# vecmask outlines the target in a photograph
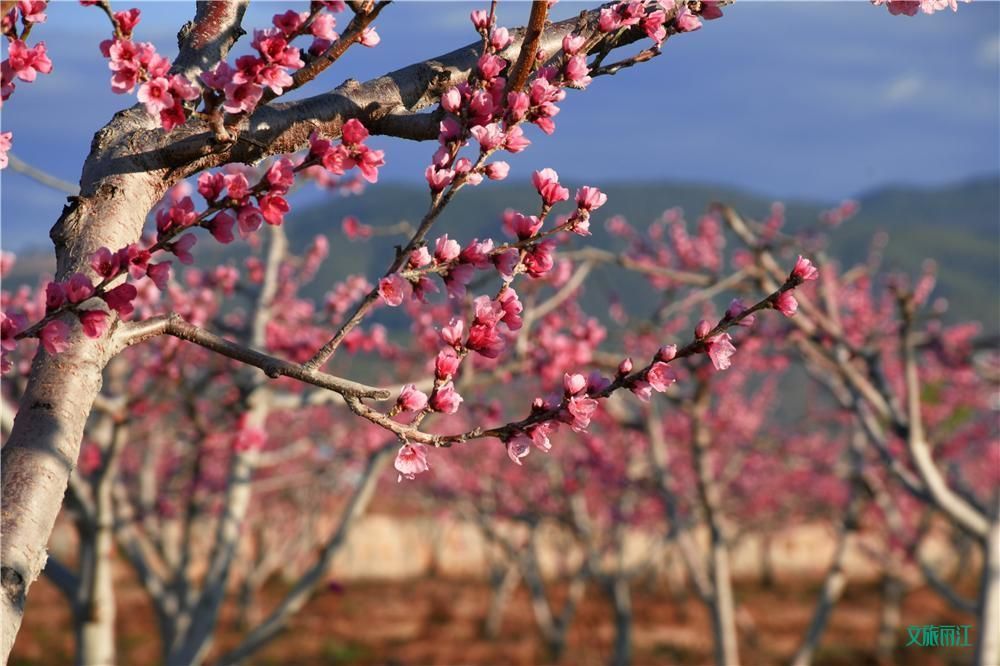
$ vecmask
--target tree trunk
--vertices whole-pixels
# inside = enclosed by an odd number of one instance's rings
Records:
[[[489,608],[484,624],[484,635],[491,640],[497,639],[500,635],[504,613],[511,597],[517,586],[521,576],[516,563],[509,563],[505,570],[494,578],[494,589]]]
[[[77,666],[113,666],[115,662],[115,601],[112,576],[113,570],[111,554],[113,539],[111,524],[100,524],[97,528],[89,547],[92,551],[84,565],[88,565],[89,571],[83,573],[81,591],[86,597],[76,618],[77,650]]]
[[[610,662],[610,666],[628,666],[631,662],[631,639],[632,611],[630,590],[628,580],[622,576],[617,576],[610,585],[610,596],[613,604],[614,614],[615,634],[613,650]]]
[[[892,663],[892,658],[897,645],[897,637],[901,622],[901,606],[905,588],[903,581],[891,571],[887,571],[883,576],[882,583],[882,606],[880,614],[880,622],[877,643],[877,655],[880,662],[885,663]]]
[[[987,536],[983,541],[983,568],[980,587],[978,627],[976,629],[976,639],[974,663],[978,666],[995,666],[1000,663],[1000,511],[993,518]]]
[[[722,539],[713,535],[712,556],[712,573],[714,593],[710,606],[715,647],[715,663],[719,666],[739,666],[735,608],[730,569],[728,547]]]

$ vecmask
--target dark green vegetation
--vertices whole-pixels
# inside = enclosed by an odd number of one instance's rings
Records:
[[[986,332],[1000,331],[1000,299],[996,296],[1000,277],[1000,179],[990,177],[940,188],[897,187],[881,188],[860,196],[860,213],[829,233],[829,253],[847,266],[866,259],[873,236],[883,231],[889,234],[883,267],[915,274],[927,258],[937,261],[939,281],[935,295],[949,299],[948,320],[974,319],[983,323]],[[318,233],[330,237],[331,257],[306,293],[319,297],[337,277],[359,272],[371,280],[380,275],[392,257],[393,246],[406,240],[401,236],[379,237],[366,241],[348,241],[340,230],[343,217],[353,214],[366,224],[381,228],[406,220],[416,224],[427,208],[429,198],[424,186],[384,183],[370,188],[361,196],[333,197],[321,204],[299,205],[285,223],[294,249],[303,248]],[[767,215],[773,200],[733,188],[670,183],[618,184],[594,183],[607,193],[610,201],[593,216],[591,238],[573,238],[573,247],[597,246],[617,251],[624,243],[605,232],[605,221],[616,213],[642,231],[668,208],[681,207],[687,216],[689,230],[694,231],[698,218],[713,200],[732,205],[745,215],[759,220]],[[535,214],[540,201],[530,184],[524,183],[488,183],[461,191],[435,226],[431,239],[445,233],[465,244],[474,237],[504,240],[499,217],[506,207]],[[600,270],[589,280],[584,302],[592,312],[607,312],[607,294],[619,296],[628,312],[636,317],[648,316],[660,303],[650,303],[650,289],[641,277],[611,267]],[[820,212],[834,204],[786,200],[786,216],[790,230],[815,223]],[[49,264],[46,254],[21,256],[9,280],[11,284],[34,283]],[[244,255],[246,247],[239,241],[223,249],[206,236],[195,249],[201,264]],[[402,320],[399,312],[380,312],[379,317],[391,327]],[[566,184],[575,192],[576,183]]]

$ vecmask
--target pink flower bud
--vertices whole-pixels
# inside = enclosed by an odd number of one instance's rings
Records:
[[[618,367],[618,375],[626,375],[632,372],[633,367],[633,363],[631,358],[626,358],[621,361]]]
[[[65,291],[67,300],[71,303],[80,303],[90,298],[94,293],[94,288],[90,278],[81,273],[75,273],[65,285]]]
[[[671,344],[669,345],[665,345],[660,347],[656,355],[656,361],[669,362],[675,358],[677,353],[677,349],[676,345]]]
[[[576,395],[585,389],[587,385],[587,380],[582,374],[564,374],[564,388],[566,395],[571,396]]]
[[[790,290],[780,293],[774,302],[773,307],[778,310],[787,317],[791,317],[796,313],[798,305],[797,301]]]
[[[400,394],[397,401],[397,406],[404,411],[418,412],[424,409],[428,402],[428,398],[426,394],[416,389],[415,385],[411,384],[407,384],[403,389]]]
[[[510,168],[507,162],[501,161],[497,161],[488,164],[485,168],[485,174],[489,179],[498,181],[507,178]]]
[[[805,258],[800,255],[797,259],[792,271],[790,277],[801,282],[818,279],[819,270],[814,266],[810,260]]]
[[[700,339],[705,337],[712,329],[711,324],[706,320],[701,320],[697,325],[695,331],[695,337]]]
[[[432,408],[436,411],[449,414],[454,414],[458,409],[463,399],[454,388],[453,384],[449,381],[440,387],[432,397],[430,403]]]
[[[457,354],[452,347],[448,347],[439,351],[435,364],[435,375],[437,379],[443,380],[452,378],[457,372],[461,362],[461,358]]]
[[[489,26],[489,16],[487,10],[480,9],[472,11],[470,15],[470,19],[477,31],[483,31]]]

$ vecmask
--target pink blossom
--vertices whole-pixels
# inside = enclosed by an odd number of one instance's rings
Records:
[[[118,274],[119,270],[119,264],[118,255],[110,250],[106,247],[100,247],[91,257],[91,266],[97,275],[103,278],[111,278]]]
[[[741,299],[737,298],[732,300],[726,312],[726,318],[731,320],[739,317],[747,308],[744,302]],[[750,327],[756,322],[756,315],[750,315],[738,321],[737,325],[746,327]]]
[[[648,382],[636,379],[628,383],[629,390],[637,397],[644,402],[649,402],[652,396],[652,387]]]
[[[410,291],[410,283],[404,278],[397,273],[381,278],[379,285],[378,292],[383,301],[390,307],[396,307],[401,304]]]
[[[514,213],[511,222],[511,226],[512,230],[520,240],[525,240],[534,237],[541,228],[543,222],[535,216],[525,216],[520,213]]]
[[[178,259],[183,264],[189,265],[194,262],[194,258],[190,251],[197,241],[197,237],[192,233],[186,233],[176,241],[166,246]]]
[[[360,37],[359,42],[366,47],[373,47],[380,43],[381,39],[373,26],[364,29]]]
[[[453,384],[449,381],[439,387],[432,397],[430,401],[431,406],[435,411],[450,414],[457,412],[459,405],[463,402],[463,398],[455,390]]]
[[[250,45],[257,50],[265,61],[290,68],[298,68],[304,65],[300,57],[298,48],[289,46],[287,41],[278,29],[254,30],[254,38]]]
[[[221,195],[222,191],[225,187],[225,176],[220,172],[212,173],[204,172],[198,176],[197,187],[198,191],[207,201],[211,202],[217,199]]]
[[[587,387],[587,379],[581,374],[570,374],[564,374],[563,383],[564,389],[567,396],[573,396],[582,392]]]
[[[553,254],[555,247],[555,241],[548,239],[531,246],[525,255],[523,262],[528,275],[534,278],[540,278],[553,268],[554,262]]]
[[[773,307],[778,310],[787,317],[791,317],[796,313],[798,306],[797,301],[791,291],[789,290],[780,293],[773,303]]]
[[[519,126],[514,126],[508,130],[504,144],[504,148],[509,152],[514,153],[519,153],[528,147],[531,142],[523,134],[523,129]]]
[[[515,290],[511,287],[502,292],[498,298],[504,314],[501,320],[505,323],[510,331],[518,331],[522,326],[523,322],[520,314],[523,309],[522,305]]]
[[[373,150],[364,146],[360,146],[358,154],[352,160],[353,164],[357,166],[360,171],[363,178],[370,183],[376,183],[378,179],[378,168],[385,165],[384,156],[384,151],[380,150]]]
[[[470,15],[470,19],[477,31],[483,31],[487,29],[489,25],[489,16],[487,11],[481,9],[472,11]]]
[[[735,354],[736,350],[728,333],[721,333],[721,334],[707,338],[705,342],[710,359],[717,370],[727,370],[731,365],[731,357]]]
[[[243,173],[225,174],[224,179],[229,198],[241,203],[250,196],[250,188],[249,183],[246,177]]]
[[[70,328],[66,323],[60,320],[52,320],[45,325],[41,330],[38,335],[42,345],[49,354],[54,355],[64,352],[69,346],[68,338],[70,333]]]
[[[234,240],[233,229],[236,220],[227,212],[223,211],[214,216],[209,223],[209,230],[212,236],[219,242],[223,244],[228,244]]]
[[[571,57],[564,66],[564,72],[567,80],[575,86],[579,88],[583,88],[590,84],[592,80],[589,76],[589,68],[587,65],[585,56],[581,54]]]
[[[452,87],[441,96],[441,106],[448,112],[457,114],[461,108],[462,97],[458,87]]]
[[[18,8],[25,23],[40,23],[45,22],[47,17],[45,13],[47,2],[43,0],[18,0]],[[139,10],[132,10],[137,13]]]
[[[575,199],[578,208],[589,211],[599,208],[605,204],[607,200],[607,195],[602,192],[597,188],[588,186],[583,186],[577,191]]]
[[[676,376],[666,363],[662,362],[655,362],[646,373],[646,380],[654,391],[663,392],[672,384],[676,382]]]
[[[256,231],[262,226],[264,219],[260,211],[256,208],[252,206],[245,206],[239,209],[237,217],[240,235],[244,238],[248,237],[252,233]]]
[[[799,255],[791,273],[791,278],[799,282],[815,280],[819,277],[819,272],[809,259],[805,258]]]
[[[216,90],[223,90],[228,83],[232,82],[234,72],[227,62],[221,60],[212,70],[201,73],[201,80],[207,86]]]
[[[449,239],[447,233],[436,240],[434,258],[439,263],[447,263],[459,257],[461,251],[461,247],[457,241]]]
[[[159,112],[159,119],[161,127],[168,132],[172,131],[176,127],[182,125],[186,122],[187,118],[184,108],[181,104],[177,103],[170,107]]]
[[[363,224],[355,217],[351,216],[346,216],[342,221],[342,230],[347,237],[352,240],[371,238],[373,231],[373,227]]]
[[[442,340],[453,347],[460,347],[464,328],[464,323],[461,319],[453,318],[448,325],[442,328],[441,333]]]
[[[700,339],[705,337],[713,329],[709,321],[702,319],[704,320],[700,320],[695,329],[695,337]]]
[[[229,83],[224,86],[225,98],[222,107],[227,113],[236,114],[244,112],[250,113],[256,107],[262,96],[264,90],[259,86],[252,83],[245,83],[241,84],[233,83]]]
[[[662,10],[657,10],[646,15],[641,23],[643,29],[648,37],[660,45],[666,37],[666,30],[664,26],[666,19],[666,13]]]
[[[550,421],[546,421],[529,428],[527,432],[531,439],[535,447],[544,452],[551,451],[551,443],[548,436],[556,427],[556,423]]]
[[[425,448],[422,444],[405,444],[399,450],[395,459],[394,466],[399,474],[397,481],[401,481],[403,477],[413,481],[416,475],[427,471],[430,469]]]
[[[478,142],[480,146],[480,151],[483,153],[496,149],[503,145],[506,137],[503,131],[497,123],[491,123],[487,125],[478,125],[470,129],[470,133]]]
[[[131,37],[132,33],[140,20],[140,10],[135,8],[124,11],[114,12],[113,16],[120,30],[127,38]]]
[[[58,282],[49,282],[46,286],[45,292],[46,302],[46,312],[51,312],[61,307],[66,301],[66,293],[63,284]]]
[[[352,118],[347,121],[343,126],[342,131],[342,138],[344,143],[349,146],[354,146],[359,145],[365,141],[369,136],[369,132],[359,120]]]
[[[586,38],[584,36],[573,33],[565,36],[562,42],[562,48],[565,54],[571,56],[576,55],[586,42]]]
[[[258,206],[265,221],[269,224],[275,226],[279,226],[283,223],[284,215],[288,213],[290,209],[289,205],[286,199],[278,194],[269,193],[258,198]]]
[[[569,198],[569,192],[567,188],[563,187],[559,184],[558,175],[552,168],[546,168],[539,171],[534,172],[532,178],[532,182],[536,189],[542,197],[545,204],[549,206]]]
[[[138,100],[146,106],[147,112],[151,115],[158,115],[160,111],[167,109],[173,106],[175,101],[170,92],[170,88],[169,81],[165,78],[160,77],[143,83],[139,88],[137,96]]]
[[[566,408],[570,417],[570,425],[573,430],[577,432],[585,432],[598,405],[597,401],[591,398],[579,396],[574,396],[569,399]]]
[[[508,163],[503,161],[497,161],[487,164],[484,170],[486,176],[491,180],[496,180],[498,181],[507,178],[510,168]]]
[[[78,312],[78,314],[84,334],[90,338],[98,338],[102,336],[107,328],[108,313],[102,310],[86,310]]]
[[[446,347],[439,352],[435,361],[435,377],[439,380],[445,380],[450,379],[455,376],[461,363],[461,359],[452,347]]]
[[[508,119],[512,122],[519,122],[525,118],[531,106],[531,101],[528,95],[523,92],[510,92],[507,97],[507,113]]]
[[[520,433],[507,440],[505,444],[508,456],[512,462],[518,465],[522,465],[521,459],[527,456],[530,452],[532,444],[532,439],[524,434]]]
[[[504,49],[512,43],[513,39],[506,27],[500,27],[493,30],[490,35],[490,43],[496,52]]]
[[[172,262],[167,261],[156,264],[150,264],[147,268],[146,274],[161,291],[167,288],[170,272],[170,266]]]
[[[75,273],[70,278],[65,286],[67,300],[71,303],[80,303],[92,297],[94,293],[94,288],[91,279],[82,273]]]
[[[417,412],[422,411],[426,406],[428,402],[428,396],[424,393],[416,389],[415,385],[411,384],[407,384],[402,390],[398,398],[396,403],[400,410],[406,411]]]
[[[478,61],[478,71],[480,75],[484,80],[489,81],[496,77],[507,65],[507,61],[500,57],[492,54],[487,53],[482,55]]]
[[[408,262],[408,265],[412,268],[419,268],[425,266],[431,262],[431,256],[426,246],[422,246],[411,252]]]
[[[656,361],[669,362],[675,358],[677,354],[677,345],[669,344],[660,347],[656,355]]]
[[[12,132],[2,132],[0,135],[0,169],[6,168],[8,164],[8,153],[12,146]]]
[[[299,13],[292,10],[288,10],[282,14],[275,14],[272,18],[273,25],[283,32],[286,37],[291,35],[300,29],[309,13]],[[329,16],[324,13],[319,16]]]
[[[707,20],[712,20],[717,19],[723,16],[723,13],[721,9],[719,0],[702,0],[701,5],[701,11],[700,13],[701,17]]]
[[[498,271],[506,281],[513,280],[514,272],[520,260],[518,249],[512,248],[493,257],[494,264]]]
[[[322,13],[315,17],[310,27],[310,33],[318,39],[333,43],[332,42],[338,40],[338,35],[335,31],[336,23],[336,18],[330,14]]]
[[[690,32],[698,30],[702,26],[700,19],[685,4],[680,7],[675,18],[675,24],[679,32]]]
[[[37,73],[47,74],[51,72],[52,68],[51,60],[47,57],[45,42],[41,42],[29,49],[25,43],[18,39],[12,39],[8,45],[8,57],[7,64],[18,78],[23,81],[30,82],[35,81]]]
[[[431,165],[425,171],[425,177],[433,193],[441,192],[451,184],[455,176],[455,171],[450,169],[439,169]]]

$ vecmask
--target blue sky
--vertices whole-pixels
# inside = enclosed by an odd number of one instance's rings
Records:
[[[998,171],[1000,160],[1000,3],[978,2],[932,16],[892,17],[883,9],[861,2],[739,2],[697,33],[670,40],[661,58],[595,82],[587,92],[570,94],[562,106],[554,137],[532,132],[533,147],[510,160],[515,178],[542,166],[553,166],[565,179],[595,183],[635,179],[709,182],[737,186],[776,197],[839,200],[888,183],[943,184]],[[46,41],[56,70],[32,84],[20,85],[2,111],[1,128],[14,131],[14,154],[57,176],[76,183],[94,131],[135,99],[110,93],[107,65],[96,47],[109,29],[101,12],[71,2],[53,2],[46,22],[32,34]],[[389,7],[375,24],[383,40],[376,49],[356,48],[303,92],[308,95],[337,85],[349,77],[363,80],[468,43],[475,37],[467,18],[471,9],[488,3],[403,2]],[[0,181],[3,247],[13,249],[47,244],[47,233],[65,201],[62,196],[6,169]],[[136,38],[154,42],[163,54],[174,55],[176,30],[193,14],[193,2],[119,3],[116,8],[139,6],[144,10]],[[419,180],[433,146],[384,139],[375,141],[388,152],[384,180]],[[301,2],[253,2],[245,26],[264,27],[276,11],[308,6]],[[527,3],[500,3],[501,23],[521,25],[527,13]],[[571,17],[588,5],[564,1],[554,7],[555,18]]]

